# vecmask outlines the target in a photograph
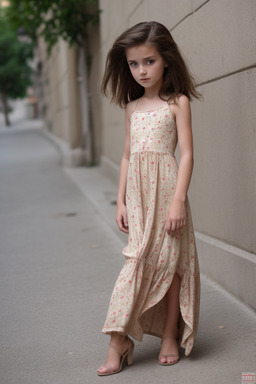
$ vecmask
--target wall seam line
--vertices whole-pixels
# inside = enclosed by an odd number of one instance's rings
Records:
[[[136,11],[139,7],[144,1],[145,0],[141,0],[138,4],[128,16],[128,19],[130,19],[130,18]]]
[[[211,0],[207,0],[196,9],[193,12],[193,10],[189,13],[176,24],[169,30],[172,34],[172,32],[173,30],[181,24],[185,20],[189,17],[194,14],[208,3]]]
[[[177,27],[185,20],[194,13],[192,12],[189,13],[183,18],[175,25],[169,30],[171,32],[171,34],[176,27]]]
[[[196,87],[203,86],[229,77],[235,75],[239,73],[242,73],[252,69],[256,68],[256,64],[252,64],[254,65],[248,66],[246,67],[229,73],[221,76],[218,76],[210,80],[209,80],[196,84]]]
[[[194,12],[195,13],[205,5],[209,2],[210,2],[210,0],[206,0],[204,3],[199,6],[197,6],[199,7],[195,9]]]
[[[208,235],[199,231],[195,230],[195,234],[197,239],[199,239],[205,243],[210,244],[208,245],[214,246],[226,252],[247,260],[251,262],[256,265],[256,256],[253,252],[246,249],[241,248],[236,245],[234,245],[223,240],[210,235]]]

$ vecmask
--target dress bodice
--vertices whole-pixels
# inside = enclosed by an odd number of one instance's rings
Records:
[[[174,155],[177,143],[177,133],[176,124],[171,112],[168,104],[167,103],[163,106],[149,111],[133,111],[131,116],[130,151],[131,154],[144,151],[150,151]]]

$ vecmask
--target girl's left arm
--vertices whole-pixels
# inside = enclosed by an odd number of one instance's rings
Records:
[[[185,204],[192,173],[194,163],[193,156],[193,142],[191,122],[191,114],[190,103],[188,99],[185,95],[179,97],[177,104],[175,104],[175,111],[176,123],[178,134],[179,151],[180,157],[178,173],[175,192],[170,206],[167,213],[166,226],[167,233],[170,235],[184,227],[186,223],[186,209]]]

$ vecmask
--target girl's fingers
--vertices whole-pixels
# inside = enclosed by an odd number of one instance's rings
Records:
[[[167,234],[174,234],[174,233],[179,231],[180,230],[185,226],[186,222],[185,220],[181,221],[177,221],[173,220],[174,221],[167,221],[166,228]]]
[[[129,233],[129,231],[128,227],[121,226],[123,227],[119,228],[121,231],[127,234]]]
[[[125,213],[122,218],[122,226],[127,229],[128,225],[127,214]]]
[[[116,218],[116,222],[118,226],[119,230],[125,233],[129,233],[128,226],[128,222],[126,226],[123,216]],[[126,221],[127,223],[127,220]]]
[[[178,230],[176,222],[175,224],[174,222],[171,228],[171,232],[173,233],[177,231]]]
[[[127,214],[125,214],[123,218],[123,220],[125,227],[129,227],[128,226]]]
[[[170,235],[171,228],[171,224],[167,219],[166,222],[166,230],[168,235]]]
[[[122,228],[122,221],[120,217],[119,216],[116,220],[116,222],[120,231]]]
[[[128,233],[129,232],[128,227],[128,225],[127,220],[126,222],[122,222],[122,231],[126,233]]]
[[[182,220],[177,220],[173,219],[173,220],[167,218],[166,221],[166,231],[168,235],[175,234],[173,233],[177,232],[184,227],[185,227],[186,223],[186,219]]]

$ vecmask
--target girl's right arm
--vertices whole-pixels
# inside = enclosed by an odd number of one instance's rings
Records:
[[[129,232],[126,204],[126,185],[128,169],[130,152],[130,119],[132,108],[133,102],[127,104],[125,111],[125,124],[126,132],[125,139],[124,150],[120,166],[119,183],[117,201],[116,223],[117,223],[119,229],[123,232],[128,234]]]

